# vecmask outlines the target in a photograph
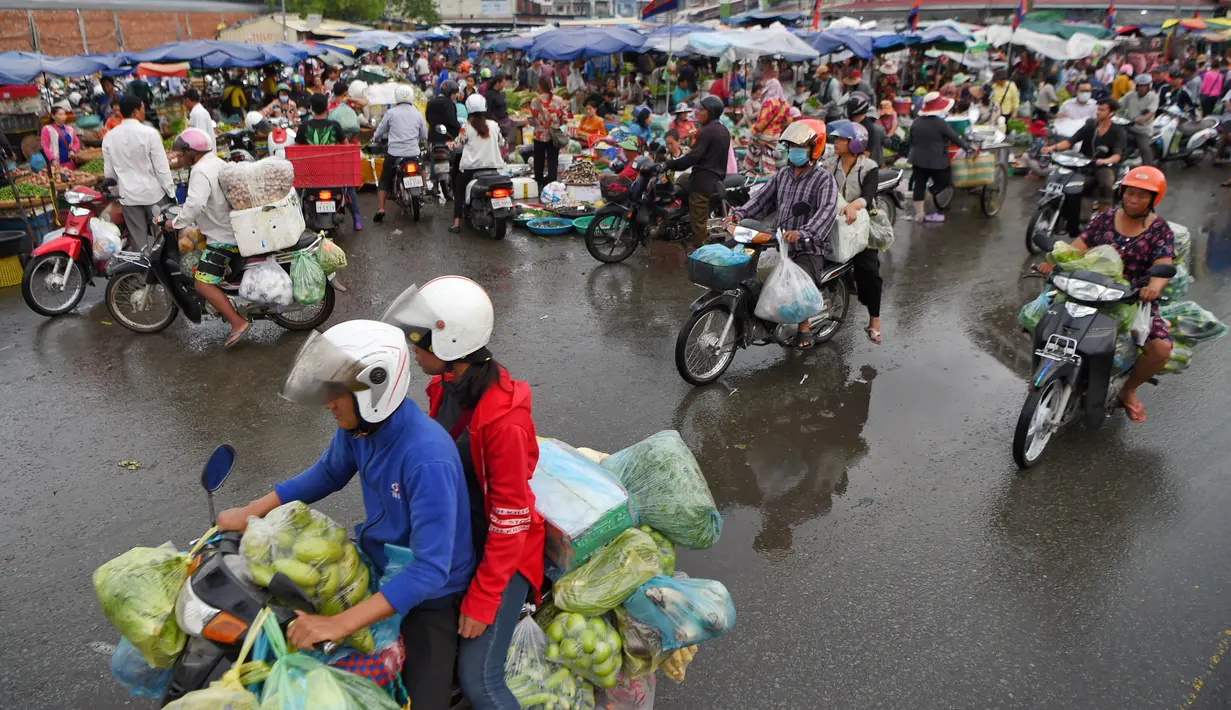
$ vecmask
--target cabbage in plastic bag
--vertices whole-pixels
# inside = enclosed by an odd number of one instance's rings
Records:
[[[320,302],[325,297],[325,289],[326,275],[314,257],[302,251],[294,256],[290,273],[293,286],[293,295],[296,302],[304,306],[309,306]]]
[[[549,641],[544,655],[549,662],[562,665],[571,671],[603,688],[614,687],[622,664],[622,643],[620,635],[605,617],[586,617],[580,614],[565,612],[556,616],[548,626],[546,633]]]
[[[1170,323],[1172,336],[1195,343],[1199,343],[1220,338],[1227,334],[1228,326],[1217,318],[1214,314],[1191,301],[1182,301],[1163,305],[1160,309],[1161,317]]]
[[[262,690],[260,710],[398,710],[398,704],[379,686],[366,678],[328,666],[302,653],[292,653],[280,657],[271,670]]]
[[[693,549],[705,549],[711,547],[721,535],[722,520],[705,479],[693,454],[676,431],[667,429],[604,459],[601,466],[615,475],[628,491],[637,508],[639,520],[661,533],[676,544]]]
[[[112,626],[139,651],[147,663],[154,668],[167,668],[174,664],[187,640],[174,618],[174,607],[177,596],[188,575],[188,558],[168,543],[156,548],[136,547],[109,561],[94,571],[92,581],[101,609]]]
[[[316,252],[317,261],[325,274],[329,275],[347,266],[347,258],[344,250],[331,239],[325,237],[322,241]]]
[[[1062,264],[1064,272],[1073,272],[1081,270],[1086,270],[1115,279],[1123,279],[1123,261],[1113,245],[1100,245],[1091,248],[1083,255],[1072,258],[1076,251],[1070,251],[1064,260],[1056,256],[1057,263]],[[1057,251],[1052,251],[1054,257]]]
[[[1182,263],[1176,263],[1176,275],[1170,279],[1167,285],[1161,293],[1163,300],[1173,302],[1178,301],[1187,295],[1192,279],[1187,266]]]
[[[133,697],[161,698],[170,682],[172,674],[172,668],[159,669],[151,667],[136,648],[125,639],[121,638],[112,655],[111,670],[114,677],[127,691]]]
[[[707,244],[695,250],[688,258],[704,263],[717,266],[732,266],[746,264],[751,257],[742,246],[738,246],[729,248],[721,244]]]
[[[289,274],[281,268],[272,257],[244,270],[238,294],[242,298],[257,304],[290,306],[294,300],[294,292],[292,280]]]
[[[640,588],[623,605],[633,618],[658,630],[661,636],[662,648],[668,651],[694,645],[723,636],[733,628],[736,620],[735,607],[725,586],[714,580],[682,579],[660,576],[654,578]]]
[[[662,534],[646,525],[642,525],[638,528],[643,532],[647,533],[655,543],[658,548],[659,574],[668,576],[672,576],[675,572],[677,556],[674,544]]]
[[[590,616],[601,614],[618,606],[639,587],[660,572],[659,549],[650,535],[636,528],[629,528],[592,555],[582,566],[560,578],[553,587],[552,592],[555,605],[563,610]]]
[[[547,645],[547,638],[544,632],[529,616],[519,622],[515,628],[510,642],[505,665],[505,683],[522,708],[542,707],[553,697],[546,690],[544,683],[552,671],[544,656]]]
[[[1175,254],[1175,263],[1178,265],[1187,263],[1191,248],[1191,232],[1187,226],[1174,222],[1169,221],[1168,225],[1171,229],[1174,235],[1173,246]]]
[[[346,530],[323,514],[298,501],[293,501],[276,508],[263,518],[250,517],[240,547],[254,581],[259,586],[267,586],[275,573],[283,572],[307,594],[321,614],[328,616],[336,615],[367,599],[371,594],[369,587],[370,571],[361,560],[356,546],[347,539]],[[372,653],[376,647],[371,628],[365,628],[347,638],[343,644],[364,653]]]
[[[1024,305],[1019,311],[1016,322],[1025,330],[1033,332],[1051,305],[1051,293],[1050,289],[1044,289],[1039,296]]]

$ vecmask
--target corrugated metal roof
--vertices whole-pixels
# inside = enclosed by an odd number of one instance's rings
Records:
[[[265,3],[239,0],[0,0],[0,9],[61,10],[97,10],[134,11],[201,12],[252,13],[265,12],[268,8]]]

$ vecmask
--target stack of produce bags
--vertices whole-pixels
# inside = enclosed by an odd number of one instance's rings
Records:
[[[552,588],[553,603],[536,614],[537,627],[525,619],[516,631],[506,666],[506,680],[522,706],[549,710],[594,707],[593,686],[599,688],[599,706],[643,710],[653,706],[653,673],[661,664],[675,680],[680,680],[699,643],[725,635],[735,624],[735,608],[725,587],[718,581],[675,579],[676,544],[700,550],[715,544],[721,532],[721,519],[697,462],[676,431],[664,431],[610,456],[547,439],[540,439],[540,460],[533,479],[537,508],[548,521],[548,558],[561,574]]]
[[[294,169],[290,162],[280,158],[269,158],[253,163],[227,163],[219,173],[219,183],[232,210],[229,216],[241,256],[253,256],[285,249],[297,243],[306,228],[298,196],[293,189]],[[271,261],[245,272],[240,296],[249,300],[270,305],[290,305],[298,294],[293,290],[292,277]],[[313,289],[303,289],[302,294],[313,294]],[[248,284],[250,279],[261,283]]]

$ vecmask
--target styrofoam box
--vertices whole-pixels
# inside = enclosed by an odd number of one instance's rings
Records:
[[[252,256],[280,250],[293,246],[298,242],[306,226],[299,197],[293,189],[286,197],[270,205],[243,210],[233,210],[230,214],[231,224],[237,240],[237,246],[242,256]]]
[[[514,199],[528,199],[537,198],[539,193],[537,183],[533,178],[527,177],[511,177],[513,185],[513,195]]]

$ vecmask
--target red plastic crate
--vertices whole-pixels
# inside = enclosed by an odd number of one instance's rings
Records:
[[[35,97],[38,97],[38,87],[33,85],[4,85],[0,87],[0,100],[11,100]]]
[[[314,146],[308,145],[290,145],[286,147],[286,158],[294,165],[294,180],[293,185],[296,189],[330,187],[359,187],[363,186],[360,147],[356,144]]]

